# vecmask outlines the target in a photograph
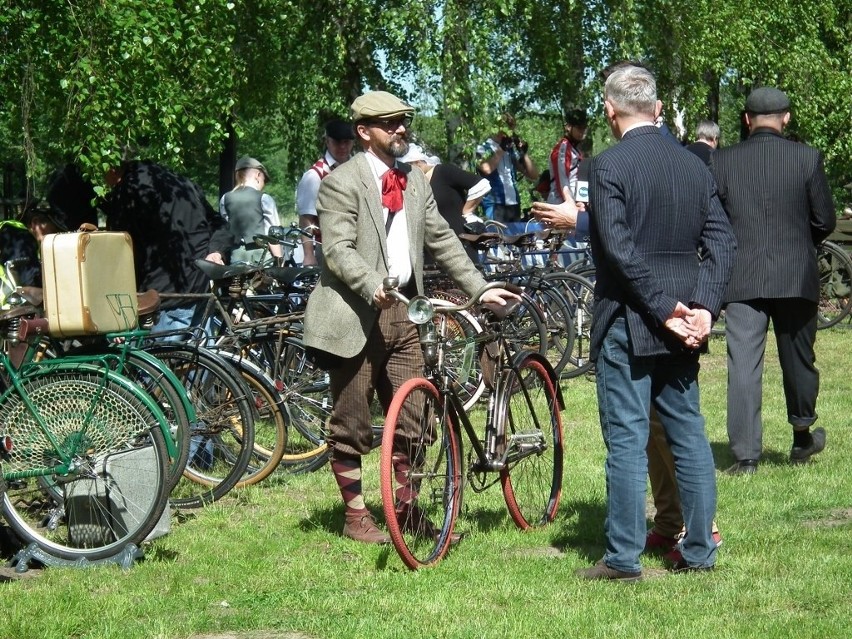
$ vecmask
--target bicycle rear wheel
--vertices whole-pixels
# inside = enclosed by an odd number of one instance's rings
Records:
[[[61,450],[73,459],[70,472],[61,472],[58,451],[20,396],[14,390],[5,395],[0,406],[0,423],[4,423],[15,446],[2,468],[7,487],[2,503],[2,512],[9,526],[25,544],[34,543],[50,555],[68,560],[82,559],[95,560],[116,556],[129,544],[139,545],[155,528],[167,505],[167,474],[168,456],[163,429],[164,417],[146,404],[128,380],[112,375],[105,379],[103,374],[62,372],[21,380],[25,393]]]
[[[283,471],[292,474],[311,472],[321,467],[328,461],[329,451],[326,441],[326,425],[333,407],[328,373],[316,365],[307,354],[303,344],[299,338],[287,338],[281,355],[279,375],[282,386],[283,407],[288,419],[288,441],[281,464]]]
[[[245,360],[236,360],[224,355],[236,369],[252,393],[254,416],[254,445],[250,462],[246,473],[236,485],[237,489],[257,483],[266,478],[278,468],[285,453],[287,437],[287,425],[280,403],[281,399],[273,382],[256,366]]]
[[[461,479],[460,457],[456,433],[436,387],[426,378],[414,378],[403,384],[396,393],[390,405],[385,423],[381,451],[380,477],[382,500],[387,526],[393,543],[404,564],[413,570],[439,562],[449,548],[459,507]]]
[[[174,506],[191,508],[205,505],[221,498],[233,488],[246,472],[252,456],[254,443],[254,424],[251,392],[228,363],[220,357],[203,348],[165,343],[155,343],[145,348],[168,365],[182,382],[196,412],[197,422],[191,425],[190,452],[183,476],[172,492],[171,502]]]
[[[520,360],[516,369],[508,372],[502,398],[500,418],[504,420],[506,432],[507,463],[500,476],[504,496],[511,518],[520,529],[527,529],[552,522],[558,509],[561,492],[563,465],[563,444],[560,408],[555,385],[545,362],[535,355],[527,355]]]

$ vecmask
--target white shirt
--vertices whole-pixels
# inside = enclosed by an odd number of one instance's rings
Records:
[[[403,288],[411,281],[413,270],[408,237],[406,212],[403,199],[403,208],[395,213],[387,236],[388,262],[388,272],[389,276],[397,277],[399,281],[399,287]],[[389,170],[388,166],[373,154],[368,152],[365,155],[374,174],[379,194],[381,194],[382,175]],[[382,206],[383,220],[386,224],[389,213],[387,207]]]
[[[296,192],[296,212],[300,215],[308,215],[317,216],[316,206],[316,202],[321,182],[321,178],[313,168],[309,168],[303,175],[298,184]],[[323,158],[330,168],[335,168],[338,163],[327,150]]]

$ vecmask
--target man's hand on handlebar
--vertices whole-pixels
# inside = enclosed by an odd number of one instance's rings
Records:
[[[484,291],[479,300],[480,304],[486,304],[491,303],[500,306],[505,306],[509,300],[514,300],[521,301],[522,299],[519,295],[503,288],[495,288]]]
[[[384,285],[380,285],[373,294],[373,301],[377,308],[381,309],[385,309],[389,308],[395,304],[397,300],[392,294],[393,289],[386,289]]]

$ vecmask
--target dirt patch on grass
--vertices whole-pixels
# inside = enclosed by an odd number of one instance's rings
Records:
[[[252,632],[196,635],[189,636],[189,639],[316,639],[303,633],[295,632],[265,631],[250,631]]]
[[[824,517],[817,519],[806,520],[804,523],[805,526],[813,528],[824,527],[831,527],[848,525],[852,524],[852,508],[842,508],[830,512]]]

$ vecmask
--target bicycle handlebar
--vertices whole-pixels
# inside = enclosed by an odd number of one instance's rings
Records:
[[[489,290],[501,288],[520,295],[523,289],[517,285],[504,281],[493,281],[482,287],[462,305],[452,305],[435,307],[435,312],[446,313],[465,311],[477,304],[484,293]],[[398,277],[386,277],[383,281],[383,288],[386,293],[408,306],[412,301],[398,290]],[[497,315],[504,316],[512,312],[517,305],[508,301],[505,306],[489,303],[483,305]]]

